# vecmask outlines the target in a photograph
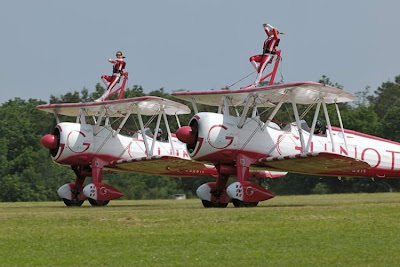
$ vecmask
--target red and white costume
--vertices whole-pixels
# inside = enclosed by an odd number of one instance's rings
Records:
[[[263,50],[263,54],[259,55],[255,55],[253,56],[249,59],[251,63],[256,70],[258,74],[254,84],[258,84],[267,65],[272,62],[273,57],[277,50],[276,49],[279,44],[280,39],[279,39],[278,35],[279,33],[277,29],[272,26],[268,24],[264,24],[264,29],[268,37],[265,41],[264,43]]]
[[[115,59],[109,59],[109,62],[113,64],[113,72],[112,76],[104,75],[100,77],[107,88],[106,92],[103,95],[98,101],[104,101],[110,94],[117,83],[119,83],[120,79],[124,72],[123,71],[126,65],[123,58],[119,58]]]

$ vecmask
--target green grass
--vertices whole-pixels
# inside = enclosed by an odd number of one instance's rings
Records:
[[[113,265],[136,266],[328,266],[400,266],[400,193],[383,193],[381,194],[356,194],[293,196],[280,196],[265,202],[254,208],[233,208],[232,204],[225,209],[204,209],[199,200],[110,201],[109,206],[93,208],[87,202],[81,208],[66,208],[62,202],[12,203],[0,203],[0,266],[27,265],[63,265],[67,266],[96,265],[109,266]]]

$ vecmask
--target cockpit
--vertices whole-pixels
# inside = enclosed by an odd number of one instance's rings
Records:
[[[317,120],[313,134],[319,136],[327,136],[326,129],[327,131],[327,129],[326,125],[323,125],[321,121]],[[282,129],[283,131],[290,132],[297,131],[296,121],[285,125]],[[300,120],[301,129],[309,133],[311,132],[311,128],[305,120]],[[270,123],[269,127],[276,128],[274,127],[273,127],[272,123]],[[276,123],[273,124],[277,125]]]

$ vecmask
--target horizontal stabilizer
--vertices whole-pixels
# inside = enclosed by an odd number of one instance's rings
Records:
[[[259,162],[258,166],[262,166],[272,170],[278,170],[298,173],[311,174],[329,174],[329,172],[347,172],[370,168],[370,166],[367,162],[346,156],[328,152],[309,152],[305,153],[285,156],[269,157],[259,159]]]
[[[207,168],[205,164],[195,161],[178,157],[172,156],[155,156],[148,158],[147,157],[132,159],[128,159],[113,161],[106,167],[116,169],[120,171],[127,171],[138,172],[142,173],[163,175],[172,174],[178,172],[190,171],[201,170]]]

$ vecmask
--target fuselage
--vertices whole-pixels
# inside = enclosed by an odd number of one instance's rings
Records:
[[[153,145],[153,137],[139,133],[136,133],[131,136],[126,136],[119,134],[115,134],[115,130],[108,126],[100,126],[94,135],[95,126],[88,124],[71,123],[65,122],[57,125],[55,132],[58,137],[59,143],[56,149],[51,150],[52,158],[55,162],[65,165],[89,165],[94,157],[98,157],[108,162],[121,159],[141,158],[146,156],[146,148],[144,142],[144,137],[151,149]],[[172,137],[173,149],[169,142],[157,141],[154,142],[154,150],[152,155],[174,155],[183,158],[189,159],[185,145],[179,141],[176,137]]]
[[[364,161],[370,164],[371,168],[350,172],[339,172],[325,173],[328,175],[386,177],[400,177],[400,143],[346,129],[343,136],[341,128],[332,127],[333,145],[331,141],[329,129],[322,135],[313,135],[307,151],[302,148],[299,131],[295,125],[287,125],[283,130],[276,124],[272,122],[262,131],[264,123],[256,117],[247,118],[242,128],[237,127],[240,117],[213,113],[198,113],[192,119],[189,125],[194,125],[198,130],[196,144],[188,147],[189,154],[193,159],[220,164],[232,164],[235,160],[237,154],[241,153],[253,158],[298,154],[304,152],[323,151],[332,152]],[[308,127],[303,127],[302,134],[307,145],[310,135]]]
[[[56,163],[69,166],[90,166],[94,158],[99,158],[108,163],[120,160],[138,159],[147,157],[146,148],[144,140],[145,137],[150,151],[149,156],[175,156],[183,159],[190,160],[185,144],[179,141],[175,136],[175,134],[171,134],[171,143],[167,141],[155,141],[152,134],[142,134],[138,131],[131,136],[116,134],[116,131],[109,126],[100,126],[97,130],[95,125],[65,122],[57,125],[53,135],[56,136],[57,144],[55,148],[50,150],[52,158]],[[155,170],[151,174],[188,177],[197,176],[209,176],[214,177],[218,175],[216,168],[212,165],[207,165],[202,169],[189,169],[180,171],[162,170]],[[287,174],[280,172],[273,172],[258,170],[253,170],[250,176],[260,178],[276,178]],[[106,163],[105,169],[112,171],[124,171],[117,168],[108,168]]]

